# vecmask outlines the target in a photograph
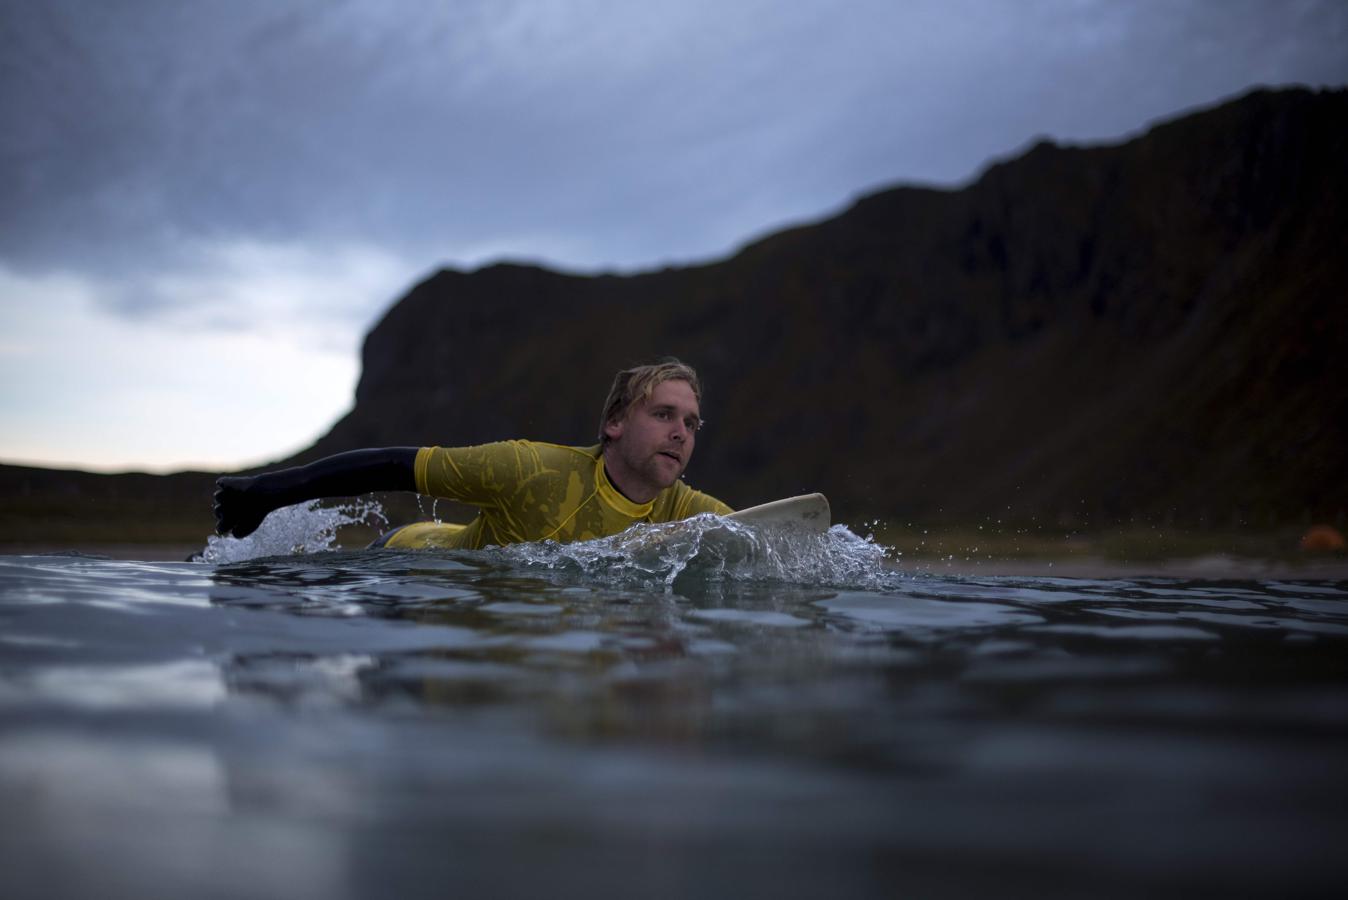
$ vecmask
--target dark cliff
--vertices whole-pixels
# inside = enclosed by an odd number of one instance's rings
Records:
[[[867,196],[833,219],[773,234],[714,264],[619,276],[575,276],[517,264],[434,274],[396,303],[366,339],[355,408],[299,460],[364,445],[473,443],[511,437],[591,444],[601,401],[614,369],[673,354],[698,366],[706,381],[705,429],[687,479],[737,506],[804,491],[824,490],[848,522],[873,514],[897,520],[1118,521],[1131,518],[1259,524],[1341,513],[1347,505],[1348,387],[1345,347],[1348,276],[1348,91],[1265,91],[1169,122],[1121,145],[1079,148],[1042,143],[954,192],[902,187]]]

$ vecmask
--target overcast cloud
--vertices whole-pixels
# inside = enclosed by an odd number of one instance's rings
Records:
[[[631,269],[714,258],[775,227],[832,213],[858,194],[900,181],[956,185],[1042,134],[1067,143],[1119,139],[1155,120],[1265,84],[1341,85],[1348,80],[1348,3],[1236,0],[939,0],[778,0],[462,0],[458,2],[133,2],[0,0],[0,377],[0,458],[62,460],[100,466],[240,463],[286,452],[313,438],[350,404],[361,334],[404,289],[438,265],[524,258],[571,270]],[[72,445],[57,437],[98,411],[123,413],[125,438]],[[247,447],[210,429],[236,408],[273,410],[276,424],[251,429]],[[166,342],[200,349],[170,367],[145,369],[146,348]],[[161,424],[182,402],[217,412],[175,436]],[[108,382],[155,385],[154,403]],[[238,374],[244,358],[275,373],[267,378]],[[134,379],[110,378],[136,357]]]

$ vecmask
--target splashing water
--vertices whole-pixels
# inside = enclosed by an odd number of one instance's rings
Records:
[[[206,563],[234,563],[264,557],[304,554],[339,549],[335,543],[337,530],[346,525],[366,524],[383,528],[388,525],[381,503],[365,500],[333,506],[322,506],[315,500],[275,510],[268,515],[257,530],[244,538],[211,535],[207,540],[207,545],[198,558]]]
[[[678,522],[636,525],[620,534],[595,540],[564,544],[551,541],[516,545],[495,550],[510,562],[651,585],[661,583],[670,588],[683,573],[709,580],[746,581],[781,581],[799,584],[881,588],[903,577],[889,563],[888,549],[837,524],[823,534],[741,523],[706,513]]]
[[[707,513],[676,522],[636,525],[614,536],[571,543],[546,541],[487,548],[479,553],[508,563],[647,586],[671,587],[680,575],[712,581],[771,581],[862,589],[882,589],[904,578],[890,563],[889,549],[854,533],[842,524],[822,534],[797,529],[746,524]],[[345,525],[364,524],[389,527],[382,506],[374,500],[322,507],[317,500],[271,512],[256,532],[244,538],[211,536],[197,560],[209,563],[235,563],[266,557],[301,555],[342,549],[336,542],[336,531]]]

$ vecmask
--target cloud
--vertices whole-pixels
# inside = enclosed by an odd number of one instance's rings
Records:
[[[1039,134],[1074,142],[1118,139],[1154,120],[1264,84],[1348,82],[1348,5],[1336,0],[1022,0],[797,0],[683,0],[674,4],[625,0],[316,0],[212,2],[0,0],[0,367],[0,455],[156,462],[274,457],[318,434],[349,402],[361,334],[402,291],[440,265],[474,266],[498,258],[529,259],[573,270],[631,269],[717,257],[770,229],[830,213],[860,193],[901,181],[956,185]],[[165,442],[170,423],[182,433],[176,450]]]
[[[189,330],[206,328],[245,332],[291,331],[305,344],[350,348],[352,335],[364,332],[404,286],[410,263],[378,248],[356,244],[303,243],[283,244],[236,238],[218,242],[194,241],[178,253],[176,265],[99,283],[108,293],[95,301],[101,306],[131,315],[152,315],[167,325]]]
[[[116,315],[98,302],[99,285],[74,276],[26,277],[0,268],[0,295],[21,299],[22,311],[10,306],[0,312],[0,459],[79,464],[109,471],[133,467],[161,471],[190,467],[226,468],[277,457],[310,443],[350,406],[359,369],[350,338],[334,341],[331,329],[269,328],[252,321],[218,329],[189,327],[166,318],[135,320]],[[252,282],[260,293],[248,302],[259,302],[270,281]]]
[[[2,154],[0,257],[15,268],[72,266],[93,274],[167,262],[184,239],[376,243],[426,266],[470,257],[472,246],[506,247],[511,254],[538,257],[542,248],[562,247],[568,267],[633,266],[719,254],[765,228],[832,209],[860,190],[899,180],[952,183],[1039,133],[1076,141],[1116,136],[1179,108],[1215,100],[1258,81],[1343,80],[1348,7],[1330,1],[1271,5],[1243,0],[1132,3],[962,0],[846,3],[688,0],[677,4],[529,0],[441,3],[103,3],[64,0],[41,4],[9,3]]]

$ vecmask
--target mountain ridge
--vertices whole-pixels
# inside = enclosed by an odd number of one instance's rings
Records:
[[[355,447],[388,444],[467,444],[511,437],[594,443],[598,408],[614,369],[669,353],[696,364],[708,382],[707,420],[688,481],[740,507],[785,494],[821,489],[851,514],[942,520],[1208,520],[1341,515],[1348,501],[1340,474],[1348,410],[1344,360],[1346,262],[1337,245],[1348,229],[1341,200],[1348,185],[1348,91],[1264,90],[1161,123],[1117,145],[1063,146],[1041,140],[1020,156],[995,162],[963,188],[902,185],[863,195],[837,215],[756,238],[720,261],[627,274],[571,275],[532,265],[500,263],[470,272],[442,269],[414,286],[367,335],[355,407],[295,462]]]
[[[945,188],[903,184],[862,194],[834,215],[753,238],[723,259],[625,274],[579,274],[505,261],[468,272],[444,268],[417,282],[366,335],[355,407],[290,464],[363,446],[473,443],[515,437],[588,445],[596,440],[598,409],[614,369],[671,353],[696,365],[706,381],[705,430],[687,480],[737,507],[816,489],[829,495],[840,520],[945,525],[994,523],[1067,528],[1135,522],[1241,527],[1342,519],[1348,506],[1348,388],[1347,303],[1348,90],[1264,90],[1154,124],[1131,138],[1104,145],[1063,145],[1041,140],[987,166],[964,186]],[[193,516],[208,514],[208,475],[193,473],[148,489],[137,476],[98,476],[4,466],[0,470],[11,497],[94,497],[111,511],[153,492],[157,517],[190,492]]]

